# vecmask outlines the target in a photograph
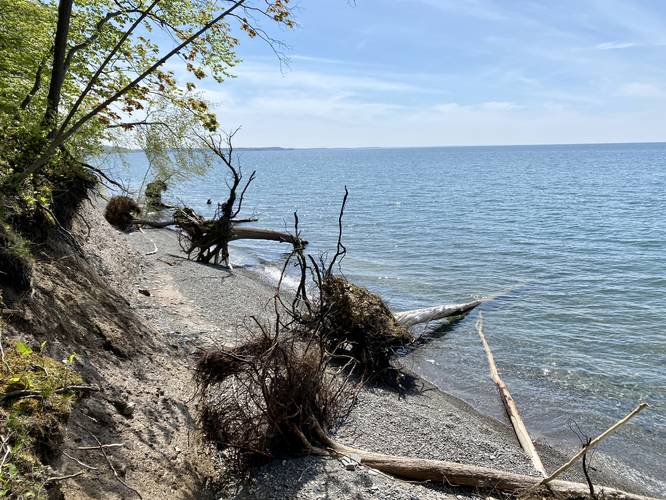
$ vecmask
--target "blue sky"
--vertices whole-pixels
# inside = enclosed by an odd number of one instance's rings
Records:
[[[235,69],[236,78],[221,85],[205,82],[206,95],[214,103],[225,129],[243,126],[237,142],[244,146],[335,147],[471,145],[666,141],[666,1],[572,0],[543,1],[513,0],[357,0],[355,4],[344,0],[300,0],[296,8],[297,29],[271,32],[288,45],[289,66],[283,68],[266,45],[243,37],[239,52],[244,62]]]

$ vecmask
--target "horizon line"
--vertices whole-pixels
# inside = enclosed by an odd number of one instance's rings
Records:
[[[432,149],[455,148],[482,148],[505,147],[534,147],[557,146],[599,146],[622,145],[651,145],[666,144],[666,140],[661,141],[633,141],[611,142],[591,142],[569,143],[534,143],[512,144],[457,144],[425,146],[406,145],[386,146],[314,146],[310,147],[288,146],[234,146],[234,150],[281,150],[285,151],[292,150],[351,150],[384,149]],[[109,149],[116,149],[130,151],[144,151],[144,148],[126,148],[121,146],[109,145],[104,146]]]

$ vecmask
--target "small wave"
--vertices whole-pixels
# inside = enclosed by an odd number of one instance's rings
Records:
[[[257,268],[258,272],[266,277],[271,284],[277,285],[280,280],[282,270],[274,265],[268,264],[264,264]],[[299,284],[299,279],[293,276],[287,275],[282,280],[282,287],[286,290],[296,290]]]

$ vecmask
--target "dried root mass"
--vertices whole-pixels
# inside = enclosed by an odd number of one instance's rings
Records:
[[[104,216],[108,223],[121,230],[127,230],[132,226],[134,219],[141,211],[139,205],[132,199],[126,196],[114,196],[109,201],[105,209]]]
[[[250,341],[233,349],[220,349],[204,353],[197,363],[195,376],[202,405],[200,424],[205,438],[227,452],[238,467],[244,469],[257,459],[311,452],[313,448],[321,445],[321,429],[328,429],[345,413],[353,400],[350,396],[351,385],[328,369],[328,354],[316,343],[307,343],[286,332],[273,332],[257,323],[255,333]]]
[[[321,286],[321,303],[318,307],[322,318],[322,328],[318,330],[327,349],[335,355],[343,357],[350,357],[366,376],[395,376],[395,371],[391,365],[391,360],[398,350],[414,342],[414,338],[407,328],[399,324],[392,313],[380,297],[364,288],[350,282],[343,277],[330,274],[323,279]]]

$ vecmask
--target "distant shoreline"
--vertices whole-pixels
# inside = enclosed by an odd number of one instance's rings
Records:
[[[648,141],[643,142],[591,143],[553,143],[531,144],[513,144],[459,145],[415,146],[395,145],[397,146],[352,146],[348,147],[342,146],[318,147],[282,147],[278,146],[256,147],[233,147],[237,151],[298,151],[319,150],[323,151],[334,150],[394,150],[398,149],[402,150],[407,149],[468,149],[491,148],[540,148],[563,147],[593,147],[630,146],[661,145],[666,146],[666,141]],[[144,151],[140,148],[128,148],[112,146],[104,146],[104,152],[109,153],[135,153]]]

